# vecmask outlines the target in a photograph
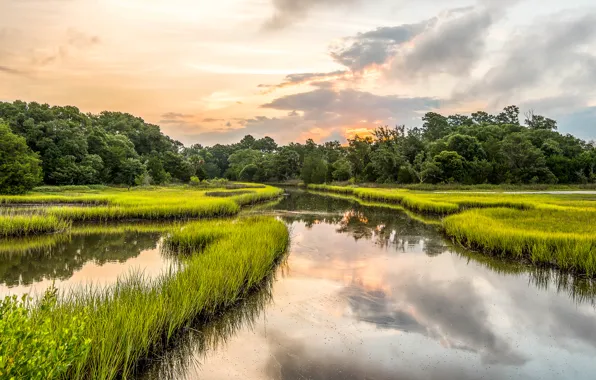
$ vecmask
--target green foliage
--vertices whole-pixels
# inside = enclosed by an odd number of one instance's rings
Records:
[[[316,154],[310,154],[305,158],[302,170],[301,177],[305,184],[319,184],[324,183],[326,178],[327,172],[327,164],[322,157]]]
[[[351,178],[353,173],[351,164],[347,158],[343,157],[339,159],[331,166],[333,170],[332,175],[333,179],[337,181],[346,181]]]
[[[434,161],[436,165],[439,169],[441,174],[440,175],[442,182],[461,182],[464,177],[464,158],[456,152],[450,151],[443,151],[434,157]]]
[[[12,133],[9,127],[0,121],[0,194],[20,194],[29,191],[41,181],[41,173],[40,162],[37,156],[27,145],[25,139]]]
[[[83,114],[76,107],[57,107],[17,101],[13,103],[0,103],[0,118],[4,118],[14,133],[24,138],[30,149],[38,154],[42,161],[43,180],[46,185],[116,184],[130,186],[151,182],[155,184],[173,183],[188,183],[193,175],[202,181],[223,177],[228,179],[259,182],[296,181],[306,173],[310,182],[344,181],[353,178],[358,182],[396,183],[404,185],[414,183],[433,184],[448,183],[471,184],[539,184],[596,183],[596,146],[571,136],[557,133],[556,121],[530,112],[525,116],[525,125],[521,125],[518,106],[509,106],[496,115],[481,111],[466,115],[442,115],[432,111],[423,116],[421,128],[380,126],[367,135],[350,137],[346,147],[335,141],[318,144],[312,140],[280,146],[270,137],[256,138],[248,134],[239,143],[206,147],[199,144],[186,147],[162,134],[159,128],[129,114],[106,112],[96,115]],[[324,165],[326,169],[323,180],[318,176]],[[323,161],[312,162],[315,155]]]
[[[256,164],[247,164],[241,171],[239,175],[239,180],[243,181],[247,181],[250,182],[254,180],[257,173],[259,169]]]
[[[54,314],[57,308],[57,292],[55,288],[50,287],[38,304],[32,304],[32,300],[26,296],[20,299],[14,296],[0,300],[0,367],[0,378],[13,379],[49,379],[65,377],[68,372],[79,363],[86,360],[90,351],[92,340],[87,337],[88,313],[83,309],[57,320]]]

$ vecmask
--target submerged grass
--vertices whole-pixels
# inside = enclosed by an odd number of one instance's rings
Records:
[[[77,335],[83,338],[74,343],[73,349],[80,354],[69,365],[63,378],[86,379],[111,379],[119,377],[130,377],[139,361],[154,355],[175,336],[180,329],[190,326],[197,318],[208,318],[224,308],[234,305],[269,276],[286,249],[289,241],[289,236],[286,225],[272,218],[255,217],[224,221],[200,221],[173,228],[167,240],[169,248],[192,253],[183,260],[179,270],[173,270],[154,280],[148,280],[139,274],[133,274],[106,288],[88,287],[73,290],[62,297],[52,310],[49,330],[57,331],[72,327],[73,315],[85,321],[84,328]],[[0,362],[4,360],[17,362],[35,352],[12,351],[0,352]],[[34,319],[41,311],[35,308],[27,313]],[[86,344],[85,349],[78,350],[80,344]]]

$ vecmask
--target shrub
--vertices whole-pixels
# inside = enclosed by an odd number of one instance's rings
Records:
[[[19,299],[15,296],[5,298],[0,304],[0,371],[0,378],[13,379],[47,379],[64,377],[73,365],[86,357],[91,347],[91,341],[84,336],[87,319],[83,313],[72,314],[60,323],[60,328],[56,328],[52,314],[57,306],[56,288],[50,287],[37,305],[32,305],[31,299],[26,296]]]

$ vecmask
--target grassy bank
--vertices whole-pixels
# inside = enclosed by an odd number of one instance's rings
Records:
[[[460,192],[454,193],[423,192],[398,189],[362,188],[319,185],[310,185],[309,189],[347,195],[364,201],[398,206],[417,213],[428,213],[443,216],[439,224],[447,236],[460,245],[492,255],[506,256],[540,265],[554,266],[572,272],[585,274],[592,277],[596,275],[596,203],[593,195],[583,195],[517,194]],[[426,218],[416,218],[424,222]]]
[[[76,289],[51,303],[40,303],[34,306],[15,299],[6,299],[3,304],[0,327],[3,337],[0,347],[0,377],[41,378],[53,377],[83,379],[110,379],[130,376],[139,361],[155,354],[175,336],[177,332],[199,318],[208,318],[223,309],[236,303],[268,276],[287,247],[289,236],[284,224],[271,218],[258,217],[229,221],[200,221],[172,229],[168,239],[170,249],[186,252],[181,269],[149,282],[140,275],[130,275],[111,287]],[[23,326],[27,327],[31,338],[20,343],[14,334],[20,334]],[[55,342],[50,348],[56,353],[50,357],[39,357],[46,353],[49,342]],[[48,328],[32,328],[33,322],[45,320]],[[34,364],[46,359],[43,366],[29,365],[27,360]],[[47,342],[42,347],[34,342]]]
[[[256,187],[252,186],[241,193],[223,188],[219,193],[232,196],[209,196],[207,190],[197,190],[187,187],[123,190],[125,189],[110,188],[99,190],[92,194],[82,194],[66,190],[59,195],[38,193],[22,196],[0,196],[0,204],[18,205],[23,204],[32,204],[40,206],[35,216],[24,216],[0,215],[0,236],[23,236],[60,231],[73,222],[91,221],[148,220],[206,218],[236,215],[242,206],[253,204],[277,197],[283,192],[279,189],[269,186]],[[242,184],[237,184],[236,189]]]
[[[533,209],[539,202],[539,196],[529,195],[481,193],[451,193],[421,192],[398,189],[345,187],[322,185],[309,185],[308,189],[351,195],[364,200],[380,202],[399,205],[414,212],[445,215],[457,213],[468,208],[505,207],[520,209]]]
[[[463,246],[495,255],[510,256],[520,259],[529,259],[532,263],[556,266],[568,271],[584,273],[590,276],[596,276],[596,226],[594,222],[596,215],[596,210],[571,209],[565,210],[548,209],[543,208],[525,211],[497,208],[484,210],[471,210],[443,219],[443,227],[447,235]]]

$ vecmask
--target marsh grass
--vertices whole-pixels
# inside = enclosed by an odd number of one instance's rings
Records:
[[[473,208],[507,207],[525,210],[535,208],[537,203],[534,195],[527,195],[521,196],[513,194],[491,193],[460,193],[417,192],[404,189],[370,188],[362,188],[319,185],[309,185],[308,189],[352,195],[360,199],[400,205],[405,208],[414,212],[444,215],[454,214],[466,209]],[[552,198],[551,201],[557,202]]]
[[[343,194],[348,194],[360,199],[380,203],[397,205],[420,214],[429,213],[446,217],[440,222],[443,230],[453,241],[465,247],[501,257],[512,257],[518,260],[526,260],[535,264],[553,266],[572,272],[596,276],[596,203],[583,195],[517,194],[498,193],[432,192],[418,192],[400,189],[342,187],[321,185],[312,185],[308,188]]]
[[[182,259],[182,264],[153,280],[147,279],[140,273],[132,274],[107,287],[88,286],[71,290],[63,295],[52,312],[51,329],[59,331],[72,322],[72,316],[84,315],[85,327],[82,333],[85,342],[90,341],[90,349],[69,366],[67,377],[78,379],[110,379],[130,376],[139,361],[157,354],[162,347],[172,341],[181,330],[189,326],[199,318],[209,319],[223,309],[237,304],[270,275],[287,248],[289,236],[286,226],[273,218],[252,217],[226,221],[200,221],[172,228],[167,240],[169,248],[191,253]]]
[[[0,237],[19,237],[40,234],[59,232],[66,230],[71,226],[71,222],[66,220],[61,219],[54,216],[38,215],[14,215],[12,216],[0,216]]]
[[[590,276],[596,275],[596,226],[593,222],[596,217],[596,211],[578,209],[566,210],[546,209],[542,208],[524,211],[502,208],[471,210],[443,219],[444,232],[454,241],[468,248],[499,256],[512,256],[518,259],[527,259],[535,264],[552,265],[568,271],[584,273]]]
[[[0,236],[23,236],[60,231],[68,227],[71,222],[101,222],[131,220],[155,220],[212,218],[236,215],[242,207],[255,204],[278,197],[283,190],[269,186],[253,186],[249,192],[238,193],[238,190],[221,190],[221,192],[232,195],[226,198],[208,197],[204,191],[180,187],[141,189],[130,191],[112,188],[93,194],[82,195],[65,191],[58,195],[36,194],[21,196],[0,196],[0,204],[21,205],[25,204],[43,206],[33,210],[32,214],[24,218],[17,215],[0,215]],[[68,207],[60,206],[66,204],[79,206]]]

